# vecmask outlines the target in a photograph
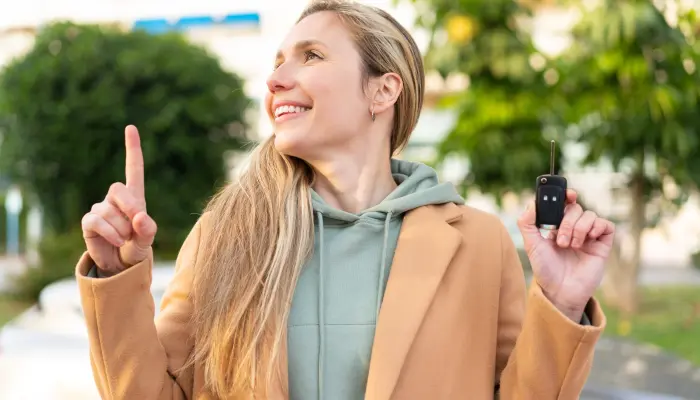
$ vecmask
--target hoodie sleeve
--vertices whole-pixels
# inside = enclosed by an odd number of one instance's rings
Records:
[[[501,235],[502,251],[502,272],[497,344],[496,377],[499,383],[496,390],[502,400],[528,400],[545,399],[574,400],[579,398],[591,369],[595,345],[605,326],[605,317],[596,299],[590,300],[581,324],[575,323],[562,314],[544,295],[540,286],[533,282],[528,293],[525,288],[523,271],[515,246],[504,227]]]
[[[188,322],[192,312],[192,304],[189,296],[201,233],[201,218],[184,242],[177,259],[175,276],[168,286],[161,305],[161,312],[154,322],[155,307],[150,288],[152,277],[153,256],[114,276],[102,278],[88,276],[95,263],[85,252],[75,269],[89,337],[90,356],[95,382],[102,399],[154,399],[183,400],[191,397],[194,376],[192,368],[182,369],[193,348],[191,330]]]

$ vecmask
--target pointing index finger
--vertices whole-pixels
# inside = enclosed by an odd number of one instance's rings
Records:
[[[128,125],[125,130],[125,136],[126,158],[125,167],[126,185],[138,199],[145,199],[144,178],[144,163],[139,134],[137,128],[132,125]]]

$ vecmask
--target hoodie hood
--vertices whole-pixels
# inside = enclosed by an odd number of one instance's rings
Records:
[[[442,204],[449,203],[464,204],[464,200],[456,191],[452,183],[439,183],[436,171],[425,164],[395,159],[391,159],[391,172],[398,185],[382,202],[357,214],[350,213],[332,207],[325,202],[316,192],[312,190],[311,198],[314,211],[323,215],[326,224],[353,223],[361,219],[366,218],[384,221],[389,213],[395,216],[403,214],[421,206]]]

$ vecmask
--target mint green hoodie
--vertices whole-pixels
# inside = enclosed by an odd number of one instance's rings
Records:
[[[391,160],[391,169],[398,187],[379,204],[357,214],[350,213],[330,207],[318,194],[312,192],[312,203],[315,213],[315,242],[313,256],[304,267],[295,290],[288,325],[288,363],[290,400],[356,400],[364,397],[376,322],[395,250],[404,213],[424,205],[465,202],[450,183],[438,183],[436,171],[426,165],[400,160]]]

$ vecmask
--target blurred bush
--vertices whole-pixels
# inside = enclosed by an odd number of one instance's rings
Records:
[[[9,295],[17,300],[33,302],[37,300],[42,289],[49,284],[58,280],[73,276],[75,267],[79,258],[85,250],[85,247],[80,226],[76,225],[71,231],[59,234],[50,234],[43,237],[38,250],[42,261],[37,265],[30,266],[25,272],[11,278]]]
[[[124,127],[130,123],[139,127],[145,163],[148,211],[158,223],[159,230],[154,247],[157,254],[175,254],[208,198],[218,186],[225,184],[225,155],[243,147],[247,136],[246,111],[251,102],[244,94],[240,77],[223,69],[218,60],[204,49],[191,44],[178,34],[152,35],[141,31],[125,32],[116,28],[58,23],[43,28],[38,35],[34,46],[28,53],[9,64],[0,77],[0,128],[4,137],[0,151],[0,166],[10,179],[33,193],[43,207],[48,235],[42,247],[47,270],[37,269],[29,279],[41,282],[71,273],[76,261],[72,236],[80,224],[81,217],[94,203],[102,201],[111,183],[124,180]]]
[[[694,268],[699,269],[700,269],[700,251],[697,251],[691,254],[691,264]]]

